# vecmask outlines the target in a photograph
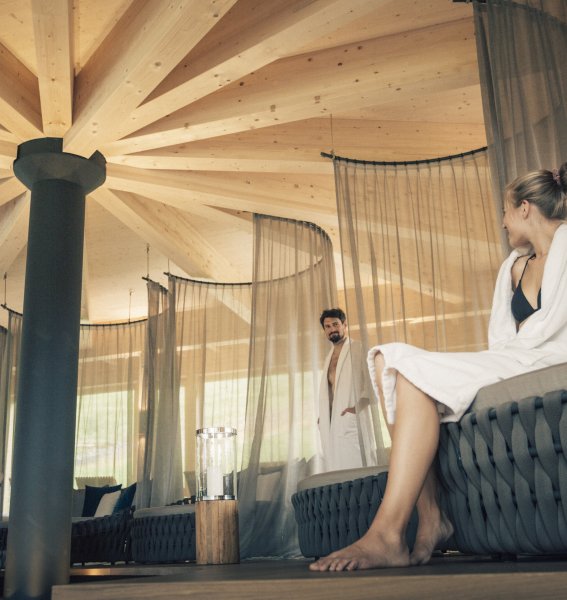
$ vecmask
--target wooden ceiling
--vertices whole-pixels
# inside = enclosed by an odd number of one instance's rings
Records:
[[[485,141],[471,5],[443,0],[0,0],[0,273],[5,274],[6,303],[16,311],[22,308],[29,197],[24,187],[11,173],[19,143],[44,136],[63,137],[65,151],[87,156],[99,149],[108,161],[106,184],[87,198],[82,319],[91,322],[106,322],[146,316],[145,276],[164,282],[163,272],[220,281],[246,281],[251,279],[252,247],[251,212],[257,212],[312,221],[326,229],[339,249],[332,165],[320,152],[371,160],[411,160],[437,157],[482,147]]]

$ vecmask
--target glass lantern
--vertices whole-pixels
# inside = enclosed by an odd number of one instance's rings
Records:
[[[237,496],[236,459],[236,429],[229,427],[211,427],[196,430],[196,473],[197,489],[196,500],[236,500]]]

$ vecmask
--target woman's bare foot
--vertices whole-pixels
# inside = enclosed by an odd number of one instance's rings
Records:
[[[415,542],[410,558],[410,565],[419,565],[426,564],[439,543],[447,540],[453,533],[453,526],[449,520],[443,512],[437,511],[436,515],[431,515],[427,518],[421,518],[419,524]]]
[[[401,567],[410,565],[409,551],[406,545],[400,541],[400,537],[394,537],[390,539],[379,533],[374,533],[369,531],[357,542],[318,560],[310,564],[309,568],[313,571],[347,571],[376,568]]]

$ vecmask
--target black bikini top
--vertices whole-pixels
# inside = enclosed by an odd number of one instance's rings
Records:
[[[533,259],[536,255],[532,255],[526,262],[517,286],[512,297],[511,306],[512,315],[519,324],[541,308],[541,287],[538,293],[537,300],[537,308],[533,307],[526,298],[522,289],[522,280],[529,261]]]

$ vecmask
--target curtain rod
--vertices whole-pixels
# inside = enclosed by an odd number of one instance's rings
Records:
[[[414,165],[427,164],[455,159],[473,155],[487,150],[487,146],[465,152],[437,158],[412,161],[374,161],[354,159],[335,155],[323,152],[320,153],[321,157],[326,158],[360,164],[383,166],[409,166]]]
[[[164,272],[164,275],[170,278],[177,279],[183,281],[204,285],[219,286],[251,286],[253,282],[222,282],[208,281],[189,278],[173,274],[169,272]]]
[[[80,327],[108,327],[129,325],[134,324],[138,324],[148,320],[147,317],[143,317],[135,320],[125,321],[121,321],[105,323],[80,323]],[[13,314],[20,317],[23,317],[23,313],[11,308],[6,304],[2,303],[0,307]]]

